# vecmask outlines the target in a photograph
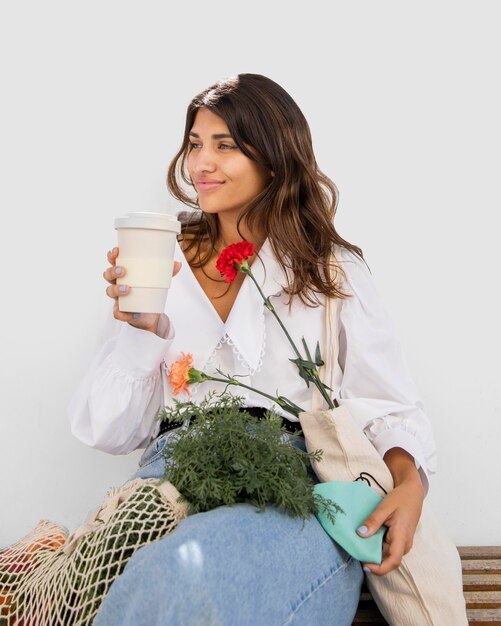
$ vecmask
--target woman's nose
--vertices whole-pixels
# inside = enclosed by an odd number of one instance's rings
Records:
[[[215,156],[213,152],[210,148],[203,148],[199,148],[194,156],[194,170],[199,173],[203,171],[214,171],[216,168],[216,161]]]

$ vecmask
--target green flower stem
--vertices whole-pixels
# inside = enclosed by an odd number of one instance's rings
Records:
[[[194,382],[202,382],[207,381],[220,382],[231,385],[239,386],[259,394],[271,400],[282,408],[296,417],[299,417],[299,413],[303,412],[303,409],[282,396],[278,397],[273,396],[263,391],[258,390],[243,383],[232,377],[223,378],[211,376],[197,370],[195,374],[191,374],[194,370],[190,370],[190,376]]]
[[[287,330],[278,315],[273,305],[268,297],[266,297],[256,280],[247,262],[244,260],[243,264],[239,265],[239,269],[251,278],[259,292],[267,309],[272,313],[282,329],[293,349],[297,357],[302,360],[304,360]],[[330,409],[334,408],[334,405],[327,392],[324,385],[319,378],[318,373],[316,370],[314,372],[310,370],[312,381],[320,392]]]
[[[303,359],[302,355],[301,355],[288,332],[286,328],[279,317],[274,307],[269,298],[265,296],[250,269],[242,265],[242,271],[248,275],[251,278],[259,292],[264,302],[264,304],[273,315],[281,327],[298,358]]]
[[[322,382],[318,379],[318,375],[314,374],[314,383],[320,392],[322,396],[327,403],[327,404],[330,409],[334,408],[334,405]]]

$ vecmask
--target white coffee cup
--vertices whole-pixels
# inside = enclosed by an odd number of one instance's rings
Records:
[[[118,298],[120,311],[125,312],[152,313],[164,313],[166,300],[172,276],[174,254],[176,240],[182,226],[175,216],[164,213],[140,212],[130,212],[115,219],[114,226],[117,231],[119,254],[116,260],[116,265],[126,268],[126,276],[117,278],[117,284],[127,284],[130,288],[129,293]]]

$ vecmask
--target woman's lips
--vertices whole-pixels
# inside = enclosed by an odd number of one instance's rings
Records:
[[[200,192],[210,191],[219,187],[224,183],[220,182],[198,182],[197,185],[197,190]]]

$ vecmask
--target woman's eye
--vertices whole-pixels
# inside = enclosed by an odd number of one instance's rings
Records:
[[[237,146],[235,146],[228,144],[220,144],[218,147],[224,151],[228,151],[230,150],[237,149]],[[193,149],[200,148],[202,144],[195,142],[189,142],[189,150]]]

